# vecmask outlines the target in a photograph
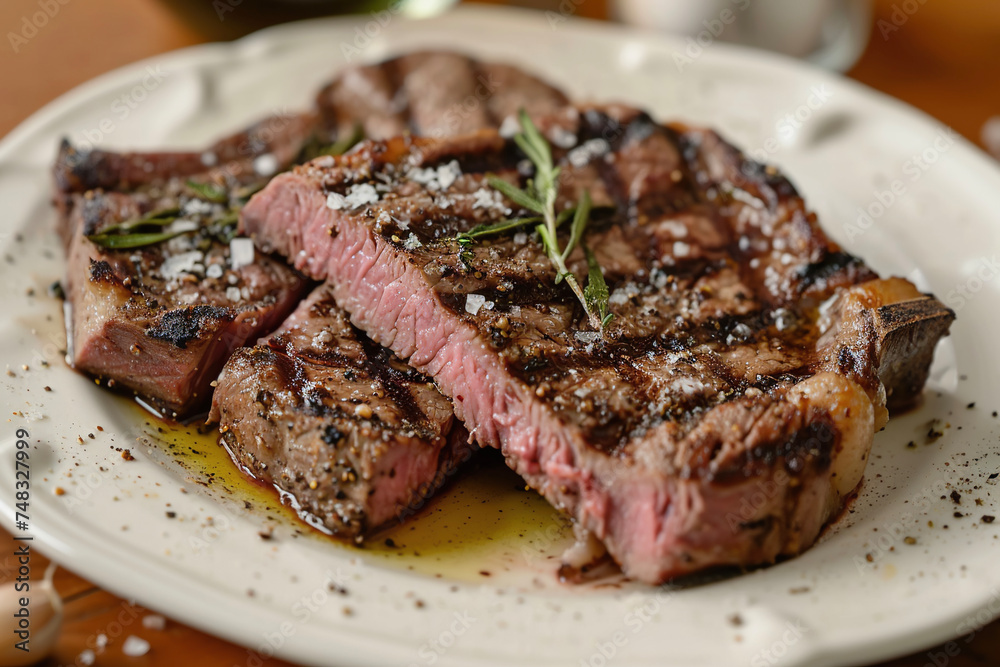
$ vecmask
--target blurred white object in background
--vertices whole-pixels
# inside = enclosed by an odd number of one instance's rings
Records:
[[[829,69],[845,71],[851,67],[864,50],[871,30],[871,13],[870,0],[611,0],[612,15],[624,23],[692,37],[703,48],[717,39],[770,50],[804,59]]]

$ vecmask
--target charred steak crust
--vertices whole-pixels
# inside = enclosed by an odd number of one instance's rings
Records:
[[[359,541],[385,524],[406,519],[474,451],[466,431],[453,417],[451,402],[439,393],[428,379],[356,330],[334,300],[329,286],[319,286],[275,333],[256,347],[238,350],[223,369],[213,400],[212,419],[220,422],[222,441],[236,461],[253,476],[289,494],[310,523],[337,536]]]
[[[492,131],[439,141],[405,137],[367,144],[340,159],[320,159],[277,178],[244,208],[241,227],[262,246],[285,255],[312,278],[327,279],[356,326],[435,379],[479,443],[501,447],[510,465],[546,497],[602,540],[627,574],[650,583],[719,565],[757,565],[805,550],[861,479],[874,431],[884,425],[886,393],[901,401],[913,399],[923,384],[934,344],[947,330],[954,314],[901,279],[884,280],[829,240],[790,183],[774,169],[753,163],[711,131],[679,125],[659,126],[646,115],[625,107],[569,109],[539,121],[563,169],[559,206],[568,206],[586,187],[596,206],[587,238],[605,272],[615,318],[604,335],[590,331],[565,283],[555,288],[553,271],[536,238],[522,231],[463,247],[454,238],[474,226],[521,214],[484,183],[484,171],[520,182],[532,174],[514,144]],[[894,328],[876,315],[899,304],[922,303],[924,336],[893,343]],[[920,367],[879,377],[880,369],[901,366],[900,350]],[[580,279],[587,269],[578,250],[567,263]],[[765,502],[748,502],[764,488]]]
[[[55,168],[56,200],[62,214],[59,230],[66,244],[69,353],[73,366],[111,387],[132,391],[168,418],[184,418],[208,407],[212,384],[232,351],[276,328],[306,293],[310,283],[281,260],[254,251],[251,262],[236,264],[226,237],[234,231],[214,221],[227,214],[241,193],[263,185],[271,174],[261,173],[261,158],[268,172],[288,167],[319,126],[315,114],[273,117],[200,153],[114,153],[97,150],[81,151],[64,142]],[[161,243],[133,249],[106,249],[87,238],[116,224],[168,209],[183,223],[200,225],[199,231]],[[216,185],[223,194],[220,201],[205,201],[188,185],[190,180]]]
[[[58,231],[67,245],[75,229],[74,214],[77,223],[89,221],[87,234],[92,233],[102,220],[104,203],[99,195],[116,192],[153,200],[178,196],[188,178],[246,186],[259,183],[279,169],[291,164],[310,143],[323,140],[327,135],[316,112],[294,115],[277,115],[266,118],[245,130],[215,143],[202,151],[118,152],[75,146],[66,139],[62,141],[53,168],[54,202],[60,215]],[[261,175],[255,162],[263,156],[274,166]]]

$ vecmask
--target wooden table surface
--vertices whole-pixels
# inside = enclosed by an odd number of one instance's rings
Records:
[[[58,8],[40,30],[25,29],[25,22],[40,9],[39,0],[1,0],[0,27],[5,36],[0,48],[0,136],[5,134],[47,102],[76,85],[102,73],[135,60],[193,44],[239,37],[265,25],[318,13],[315,8],[266,7],[267,3],[229,2],[234,10],[219,19],[209,0],[49,0],[45,5]],[[868,49],[849,76],[907,102],[945,122],[972,141],[980,143],[983,123],[1000,112],[1000,5],[996,0],[876,0],[876,17],[884,30],[875,27]],[[107,635],[107,646],[96,653],[95,665],[114,666],[232,665],[257,664],[247,650],[167,619],[164,629],[146,626],[141,619],[152,614],[157,621],[155,613],[115,597],[60,567],[56,577],[57,590],[66,600],[64,628],[54,653],[43,665],[79,665],[82,650],[94,647],[97,635]],[[885,664],[894,667],[1000,665],[1000,621],[958,641]],[[121,645],[129,634],[149,640],[152,649],[142,658],[126,657]],[[3,554],[0,583],[14,578],[12,539],[0,531]],[[581,16],[605,19],[608,11],[603,0],[572,0]],[[44,572],[41,556],[36,551],[32,572]],[[523,0],[522,4],[558,5],[557,0]],[[892,13],[903,6],[919,9],[908,14]],[[267,659],[262,664],[273,666],[287,664]]]

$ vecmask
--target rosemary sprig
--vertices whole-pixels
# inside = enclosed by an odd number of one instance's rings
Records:
[[[513,219],[505,219],[496,223],[479,225],[466,232],[459,233],[458,239],[460,243],[478,238],[484,236],[499,234],[531,224],[534,224],[542,221],[542,217],[538,216]]]
[[[151,212],[145,216],[106,227],[101,232],[101,234],[124,234],[138,228],[150,226],[155,227],[160,227],[168,225],[175,221],[179,216],[180,212],[180,208],[168,208]]]
[[[87,237],[92,242],[103,247],[111,249],[131,249],[156,244],[196,230],[192,229],[160,232],[152,233],[128,233],[124,234],[104,233],[91,235]]]
[[[346,152],[365,137],[363,127],[360,123],[355,123],[350,133],[338,138],[334,143],[320,151],[319,155],[327,155],[338,156]]]
[[[509,230],[524,224],[534,224],[549,258],[556,270],[556,285],[565,280],[583,306],[590,323],[595,329],[602,330],[612,317],[608,310],[608,290],[599,265],[590,250],[583,246],[588,262],[588,283],[586,291],[566,265],[566,260],[577,246],[581,245],[590,214],[591,204],[589,192],[585,191],[576,207],[556,214],[555,209],[560,168],[554,166],[549,144],[523,109],[518,113],[522,131],[514,136],[514,141],[535,166],[535,177],[528,180],[526,189],[522,189],[500,178],[491,175],[487,177],[488,183],[514,203],[540,215],[516,220],[506,220],[490,226],[476,228],[463,235],[468,239],[474,231],[480,236]],[[573,215],[569,241],[564,248],[560,248],[557,233],[558,227]]]
[[[186,184],[188,188],[195,192],[198,197],[209,202],[222,204],[227,203],[229,198],[227,190],[223,187],[210,182],[200,183],[189,179]]]
[[[602,327],[607,325],[615,316],[609,312],[609,291],[601,269],[594,254],[586,244],[581,244],[586,257],[588,266],[588,283],[584,291],[585,297],[592,310],[596,310],[601,322]]]

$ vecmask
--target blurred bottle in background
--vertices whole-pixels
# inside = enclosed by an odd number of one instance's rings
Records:
[[[829,69],[846,72],[863,52],[868,40],[871,24],[870,0],[610,0],[610,15],[625,23],[686,36],[702,47],[718,39],[753,47],[766,49],[807,60]]]
[[[350,14],[369,14],[373,16],[386,12],[411,18],[423,18],[444,12],[459,0],[161,0],[188,25],[194,28],[208,40],[226,40],[238,38],[262,28],[286,22],[326,16]]]

